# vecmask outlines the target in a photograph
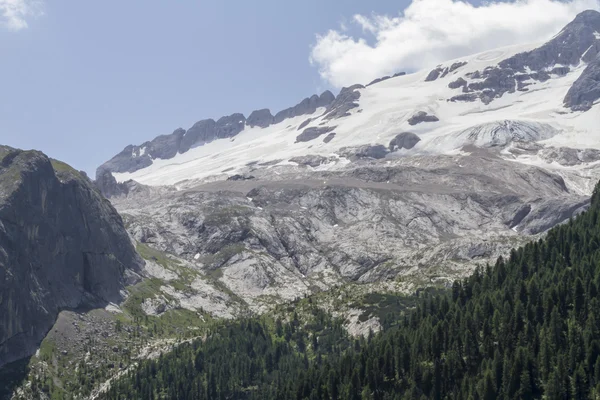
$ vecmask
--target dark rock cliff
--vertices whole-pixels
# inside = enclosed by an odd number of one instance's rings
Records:
[[[0,146],[0,366],[32,354],[53,324],[60,310],[88,306],[101,306],[121,300],[121,291],[126,284],[139,278],[137,274],[143,262],[134,249],[118,213],[85,176],[63,163],[51,160],[42,153],[35,151],[23,151]]]

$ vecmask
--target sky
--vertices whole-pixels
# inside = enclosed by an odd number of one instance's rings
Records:
[[[130,144],[138,144],[181,127],[187,130],[196,121],[241,112],[248,116],[253,109],[270,108],[273,113],[298,103],[303,98],[330,88],[336,94],[342,86],[368,82],[377,77],[400,71],[412,71],[433,66],[442,61],[505,45],[547,40],[583,9],[600,9],[599,0],[523,0],[500,2],[441,0],[363,0],[286,2],[279,0],[232,1],[228,0],[114,0],[92,1],[54,0],[0,0],[0,143],[24,149],[38,149],[94,176],[95,168]]]

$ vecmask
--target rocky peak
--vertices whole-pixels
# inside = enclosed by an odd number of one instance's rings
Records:
[[[499,63],[500,68],[511,68],[518,71],[524,72],[528,66],[531,70],[538,71],[557,65],[572,66],[578,65],[581,61],[588,62],[594,58],[600,49],[600,41],[599,37],[600,27],[600,12],[589,10],[581,13],[558,34],[549,41],[540,47],[531,51],[518,54]]]
[[[273,117],[269,109],[263,109],[259,110],[256,110],[251,113],[246,122],[247,122],[248,126],[252,127],[257,126],[263,128],[265,128],[272,124],[273,120]]]

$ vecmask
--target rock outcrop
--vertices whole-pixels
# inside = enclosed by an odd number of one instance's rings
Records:
[[[293,107],[288,108],[277,113],[274,118],[274,123],[279,123],[286,119],[314,113],[319,107],[327,107],[335,100],[335,96],[329,91],[325,91],[320,96],[314,95],[309,98],[305,98],[302,102]]]
[[[246,121],[247,125],[251,127],[257,126],[263,128],[267,127],[273,123],[273,117],[269,109],[262,109],[260,110],[256,110],[252,112]]]
[[[402,149],[412,149],[421,139],[415,134],[411,132],[402,132],[394,137],[390,142],[388,147],[390,152]]]
[[[416,113],[410,118],[408,120],[409,125],[413,126],[424,122],[436,122],[440,120],[434,115],[430,115],[426,112],[422,111],[420,111]]]
[[[103,198],[88,179],[64,163],[52,161],[40,152],[16,150],[2,146],[0,153],[0,326],[0,366],[33,353],[42,339],[53,324],[60,310],[84,306],[100,306],[121,300],[121,291],[128,279],[135,279],[143,262],[136,253],[120,217],[109,202]]]
[[[301,142],[305,142],[313,140],[320,136],[328,133],[335,129],[335,127],[329,127],[314,127],[306,128],[301,134],[296,137],[296,143]]]
[[[574,111],[588,111],[596,101],[600,99],[600,52],[594,60],[590,62],[578,79],[573,84],[569,90],[564,100],[565,106],[570,108]]]
[[[122,195],[127,195],[129,191],[129,187],[124,183],[118,183],[110,171],[104,169],[98,171],[95,182],[95,185],[106,198],[109,198]]]
[[[336,119],[348,116],[351,109],[359,107],[357,102],[360,97],[359,89],[363,89],[364,85],[357,84],[352,86],[342,88],[339,94],[331,104],[327,108],[324,119]]]

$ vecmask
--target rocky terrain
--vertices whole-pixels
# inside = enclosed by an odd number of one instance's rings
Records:
[[[391,161],[364,159],[338,171],[315,171],[310,162],[293,167],[265,170],[259,167],[250,171],[252,179],[206,183],[180,190],[132,185],[127,195],[110,198],[114,205],[124,217],[128,231],[139,242],[165,253],[173,254],[203,275],[210,275],[235,302],[254,311],[263,311],[275,304],[351,282],[375,283],[404,277],[427,285],[434,284],[442,285],[473,267],[493,259],[534,235],[539,234],[585,209],[589,199],[568,188],[563,178],[544,169],[503,160],[493,152],[479,149],[463,156],[404,158]],[[213,311],[216,316],[222,316],[227,308]]]

